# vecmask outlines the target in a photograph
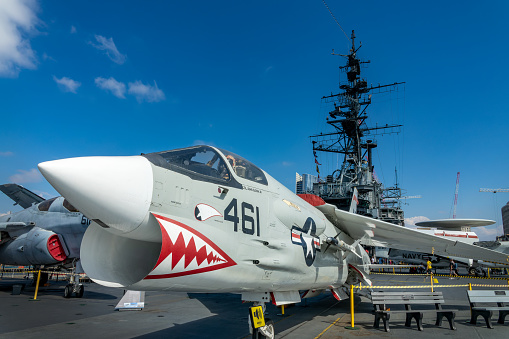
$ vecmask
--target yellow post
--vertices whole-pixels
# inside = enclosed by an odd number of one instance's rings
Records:
[[[39,284],[40,280],[41,271],[39,268],[38,275],[36,285],[35,293],[33,301],[34,300],[38,299],[37,298]]]
[[[487,269],[488,274],[488,278],[490,278],[490,268]]]
[[[281,310],[283,316],[284,314],[284,305],[285,304],[281,305]]]
[[[431,279],[431,292],[434,292],[433,287],[433,274],[431,271],[430,275]]]
[[[354,328],[354,288],[352,283],[350,291],[351,309],[351,327]]]
[[[395,274],[395,268],[393,266],[393,274]]]
[[[472,284],[470,283],[467,285],[469,286],[469,290],[472,290]],[[472,308],[470,305],[470,311],[472,316]]]
[[[509,279],[507,280],[508,286],[509,289]]]

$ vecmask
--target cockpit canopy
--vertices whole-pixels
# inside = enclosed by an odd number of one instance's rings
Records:
[[[79,212],[75,207],[70,204],[67,200],[62,197],[54,197],[56,198],[49,199],[42,202],[38,204],[38,207],[39,211],[48,212],[58,212],[62,213],[75,212]]]
[[[267,180],[265,175],[262,170],[247,160],[231,152],[221,149],[219,150],[223,153],[233,169],[238,176],[243,178],[249,180],[262,184],[267,185]]]
[[[233,153],[221,149],[220,152],[213,148],[208,146],[196,146],[187,148],[161,152],[145,155],[150,161],[156,165],[166,167],[179,171],[189,172],[217,180],[228,182],[232,180],[231,170],[233,170],[237,176],[261,184],[267,185],[267,180],[262,170],[245,159]],[[160,158],[153,156],[155,155],[160,156]],[[161,158],[165,161],[161,163]],[[228,160],[229,166],[226,163]]]

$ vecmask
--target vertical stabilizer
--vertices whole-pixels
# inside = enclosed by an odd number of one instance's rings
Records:
[[[349,211],[351,213],[357,213],[358,199],[358,192],[356,186],[353,191],[352,199]]]

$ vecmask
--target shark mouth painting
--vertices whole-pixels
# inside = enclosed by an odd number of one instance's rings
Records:
[[[218,246],[205,236],[191,227],[172,219],[155,214],[153,214],[160,226],[162,235],[162,242],[161,251],[157,262],[152,272],[144,279],[161,279],[177,277],[213,271],[224,268],[236,265],[234,261],[222,250]]]

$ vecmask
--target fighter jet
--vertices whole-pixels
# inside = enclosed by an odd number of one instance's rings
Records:
[[[91,221],[81,213],[62,197],[58,197],[47,200],[21,186],[14,184],[0,185],[0,190],[21,206],[25,210],[0,216],[0,264],[11,265],[55,267],[69,269],[75,274],[79,258],[81,241],[86,229]],[[68,299],[74,292],[78,298],[83,296],[84,288],[76,279],[75,275],[71,275],[71,283],[64,288],[64,296]],[[43,280],[47,278],[47,274],[43,274]]]
[[[251,162],[231,152],[210,146],[196,146],[187,148],[133,156],[71,158],[40,163],[39,170],[55,189],[92,220],[84,236],[81,248],[82,265],[89,277],[102,285],[134,290],[167,290],[187,292],[221,292],[242,294],[242,299],[263,307],[267,301],[280,305],[301,302],[301,291],[309,296],[328,289],[338,300],[349,297],[344,288],[359,282],[370,285],[368,276],[370,259],[359,242],[374,239],[390,246],[446,255],[460,255],[468,251],[476,257],[505,262],[509,260],[507,255],[474,246],[420,233],[414,230],[340,210],[312,194],[299,197]],[[270,337],[275,331],[270,322],[259,331]]]

